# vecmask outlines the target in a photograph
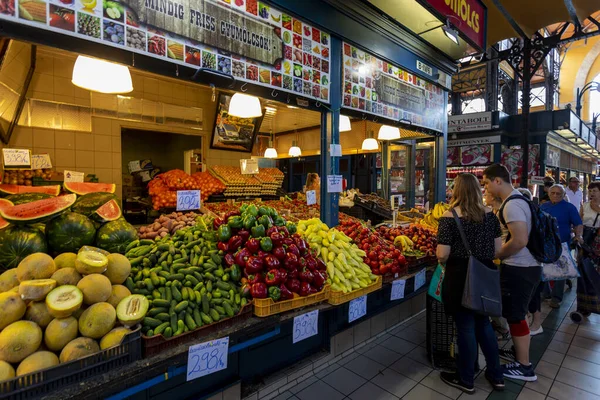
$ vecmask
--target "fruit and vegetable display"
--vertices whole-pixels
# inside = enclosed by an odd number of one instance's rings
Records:
[[[196,219],[200,214],[193,212],[184,213],[180,212],[174,212],[162,215],[151,224],[139,228],[139,238],[144,239],[154,239],[158,237],[165,237],[174,234],[177,230],[192,226],[196,224]]]
[[[238,265],[224,263],[228,253],[218,248],[217,234],[212,219],[206,216],[197,217],[196,225],[177,230],[174,234],[156,240],[144,239],[133,241],[126,250],[126,256],[132,264],[131,276],[126,279],[125,285],[132,293],[143,296],[149,303],[149,310],[142,323],[142,331],[145,336],[161,335],[166,338],[180,335],[184,333],[238,314],[249,301],[250,290],[241,286],[242,272]]]
[[[214,218],[213,226],[217,229],[218,247],[224,254],[224,263],[232,268],[242,268],[244,275],[244,288],[249,289],[252,297],[259,299],[269,298],[276,302],[315,294],[323,290],[328,277],[326,271],[326,264],[318,258],[315,250],[311,250],[308,243],[296,231],[296,225],[283,219],[274,208],[262,205],[244,204],[238,210],[227,213],[224,218]]]
[[[319,255],[320,259],[326,264],[328,277],[327,282],[331,284],[331,289],[335,291],[341,291],[345,293],[351,292],[368,286],[375,282],[377,278],[363,261],[363,257],[367,257],[365,251],[359,249],[356,244],[351,243],[351,238],[347,236],[342,232],[334,228],[329,228],[326,224],[321,222],[317,217],[309,220],[303,220],[298,223],[298,233],[305,238],[310,244],[310,248],[315,250]]]
[[[377,229],[379,233],[390,241],[394,243],[395,246],[401,250],[403,255],[407,257],[417,257],[430,256],[434,254],[437,244],[435,232],[429,228],[416,224],[412,224],[409,226],[402,226],[393,228],[382,226]]]
[[[62,253],[54,259],[45,253],[34,253],[24,258],[17,266],[6,271],[0,275],[0,307],[2,311],[0,318],[0,381],[31,373],[82,358],[120,344],[123,340],[145,316],[149,303],[145,296],[133,295],[123,284],[128,277],[131,269],[130,261],[122,254],[112,254],[97,248],[85,246],[76,252]]]
[[[226,187],[224,194],[226,196],[249,196],[276,195],[277,189],[281,188],[284,179],[284,175],[278,168],[261,168],[257,174],[250,175],[242,174],[239,167],[227,166],[214,166],[210,168],[210,172],[224,183]]]
[[[431,228],[436,231],[438,230],[439,220],[445,212],[449,210],[450,208],[449,204],[443,203],[437,203],[432,210],[431,210],[424,216],[422,220],[418,222],[421,225]]]
[[[169,208],[175,208],[177,205],[177,190],[200,190],[202,199],[206,199],[211,195],[223,193],[225,187],[222,182],[206,172],[201,172],[190,175],[181,170],[175,169],[158,175],[148,183],[149,194],[152,200],[154,210]]]
[[[17,170],[6,170],[2,181],[6,184],[19,185],[32,186],[34,177],[49,180],[52,178],[52,169],[46,169],[24,170],[19,169]]]

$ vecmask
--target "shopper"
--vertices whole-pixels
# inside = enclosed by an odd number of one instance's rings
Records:
[[[568,187],[566,191],[566,195],[569,203],[575,206],[577,210],[580,210],[583,202],[583,191],[579,188],[580,184],[580,181],[578,177],[574,176],[568,179]]]
[[[600,213],[600,182],[593,182],[588,185],[588,191],[589,201],[583,204],[580,210],[580,215],[584,226],[589,227],[600,227],[600,218],[596,218]]]
[[[317,204],[320,204],[320,178],[318,174],[316,173],[308,173],[306,183],[304,189],[305,194],[308,191],[314,190],[315,191]]]
[[[485,169],[483,182],[486,190],[495,196],[499,196],[503,201],[500,218],[510,233],[497,256],[502,260],[501,269],[501,282],[503,298],[503,316],[507,319],[515,349],[514,353],[515,361],[502,367],[504,376],[509,378],[530,381],[538,380],[533,367],[529,360],[530,333],[526,318],[529,303],[536,288],[540,281],[541,269],[539,262],[535,259],[527,247],[532,224],[532,216],[529,202],[525,199],[516,198],[506,201],[511,196],[523,196],[520,192],[512,187],[508,170],[500,164],[495,164]]]
[[[583,239],[583,222],[575,206],[565,200],[566,190],[563,185],[555,184],[549,189],[550,202],[546,203],[541,206],[542,210],[553,216],[557,219],[561,242],[571,243],[571,231],[573,230],[575,234],[575,241],[582,243]],[[559,308],[563,298],[565,284],[566,280],[554,281],[552,292],[552,299],[549,305],[553,308]],[[534,321],[531,328],[533,330],[541,322],[539,317],[534,314]]]
[[[551,201],[550,200],[548,193],[549,189],[556,183],[552,177],[544,177],[543,181],[544,183],[543,189],[543,193],[540,198],[540,204],[547,202]]]
[[[495,389],[502,390],[504,386],[496,338],[488,317],[477,314],[461,306],[469,256],[464,246],[455,220],[451,211],[446,211],[439,222],[437,255],[439,262],[446,265],[442,293],[445,310],[454,316],[457,330],[459,354],[458,361],[458,373],[441,372],[441,379],[446,383],[467,393],[474,393],[474,367],[478,358],[478,345],[480,346],[486,359],[487,368],[485,376]],[[461,174],[455,179],[452,199],[450,205],[457,213],[466,236],[475,257],[490,268],[496,268],[493,261],[502,244],[500,225],[495,215],[483,205],[479,181],[473,174]]]

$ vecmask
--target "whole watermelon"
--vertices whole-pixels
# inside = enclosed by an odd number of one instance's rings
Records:
[[[97,232],[96,239],[96,246],[112,253],[124,253],[126,248],[130,243],[138,238],[137,231],[135,228],[124,219],[121,219],[104,224]]]
[[[116,198],[115,194],[109,193],[99,192],[97,193],[90,193],[85,195],[79,196],[74,204],[71,209],[74,212],[82,214],[89,218],[96,210],[111,200]]]
[[[96,232],[94,225],[91,220],[84,215],[72,212],[67,212],[53,219],[46,224],[46,235],[50,249],[57,253],[72,252],[77,253],[82,246],[93,244]]]
[[[6,199],[10,201],[15,205],[23,204],[39,200],[55,197],[48,194],[42,193],[23,193],[21,194],[15,194],[7,196]]]
[[[0,271],[17,267],[22,259],[31,254],[38,252],[47,252],[47,247],[46,238],[43,232],[35,227],[27,226],[10,226],[0,231]]]

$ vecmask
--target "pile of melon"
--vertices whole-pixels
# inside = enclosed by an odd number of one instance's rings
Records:
[[[62,253],[54,259],[45,253],[30,254],[15,267],[0,275],[0,353],[0,381],[28,374],[85,357],[120,344],[131,328],[142,320],[147,312],[149,303],[145,296],[132,294],[123,284],[130,273],[131,265],[128,259],[120,254],[112,254],[95,247],[83,246],[78,253]]]

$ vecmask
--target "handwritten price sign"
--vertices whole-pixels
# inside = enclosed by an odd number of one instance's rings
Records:
[[[195,345],[189,347],[188,354],[187,381],[202,377],[227,368],[227,361],[229,341],[229,337],[226,337]]]
[[[311,190],[306,192],[307,205],[312,205],[316,204],[316,192],[315,190]]]
[[[303,340],[318,334],[318,310],[315,310],[308,313],[298,316],[294,317],[293,334],[293,344]]]
[[[200,190],[188,190],[184,191],[177,191],[177,211],[198,210],[200,207]]]
[[[348,319],[349,323],[354,321],[366,315],[367,309],[367,296],[365,295],[350,301],[349,306],[349,315]]]
[[[31,162],[31,167],[33,170],[40,169],[48,169],[52,168],[52,165],[50,157],[48,154],[40,154],[38,155],[32,155]]]
[[[31,168],[31,151],[27,149],[3,149],[3,164],[6,169],[15,168]]]
[[[393,301],[398,300],[404,298],[405,288],[406,284],[406,280],[396,280],[392,282],[392,286],[391,295],[390,301]]]
[[[328,193],[341,193],[343,190],[342,185],[343,187],[342,182],[343,176],[341,175],[328,175],[327,178],[327,189]]]
[[[415,292],[424,285],[425,285],[426,281],[426,269],[422,269],[420,272],[415,275],[414,288]]]

